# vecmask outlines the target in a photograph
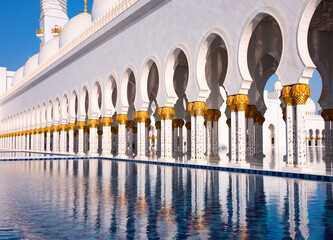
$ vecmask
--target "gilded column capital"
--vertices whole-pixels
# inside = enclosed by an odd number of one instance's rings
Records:
[[[234,99],[234,103],[236,106],[237,111],[246,111],[247,107],[249,103],[249,99],[247,95],[243,94],[237,94],[239,95],[235,95]]]
[[[307,100],[309,97],[311,93],[310,87],[306,84],[294,84],[292,88],[292,96],[293,100],[296,105],[305,105]]]
[[[176,120],[172,120],[172,129],[178,128],[178,120],[174,119]]]
[[[40,134],[44,134],[46,132],[46,128],[41,128],[39,131]]]
[[[180,119],[178,121],[178,127],[181,128],[184,126],[184,120]]]
[[[128,128],[133,129],[133,128],[135,124],[136,123],[132,120],[130,120],[126,123],[128,124]]]
[[[231,119],[230,118],[226,120],[226,123],[230,129],[231,125]]]
[[[283,118],[283,119],[286,123],[286,108],[285,106],[282,110]]]
[[[205,117],[206,121],[212,121],[214,116],[214,110],[212,109],[208,109],[205,114]]]
[[[263,124],[265,121],[265,117],[261,116],[263,115],[261,113],[259,121],[259,125],[263,125]]]
[[[145,126],[146,128],[150,126],[151,122],[152,121],[148,118],[145,122]]]
[[[59,126],[52,126],[53,133],[54,132],[59,132]]]
[[[88,126],[84,126],[84,133],[89,133],[89,131],[90,127]]]
[[[256,117],[257,109],[255,105],[248,105],[246,113],[246,117],[249,118],[254,118]]]
[[[333,121],[333,109],[329,109],[329,121]]]
[[[162,111],[163,117],[164,115],[164,120],[172,120],[173,116],[175,115],[175,111],[173,107],[164,107]]]
[[[213,121],[218,121],[221,116],[221,111],[216,109],[212,111],[214,112],[213,116]]]
[[[195,116],[205,116],[205,114],[207,110],[207,104],[204,102],[194,102],[193,107],[194,113],[195,111]]]
[[[53,130],[52,129],[51,127],[46,127],[46,132],[49,133]]]
[[[235,106],[234,100],[235,96],[228,96],[227,101],[227,103],[226,103],[229,108],[231,112],[236,112],[237,108],[236,110],[236,104]]]
[[[324,121],[330,121],[330,110],[328,109],[324,109],[323,111],[322,109],[321,116],[323,117]]]
[[[111,126],[113,122],[113,118],[111,117],[105,117],[101,118],[101,124],[104,126],[102,127],[107,127]]]
[[[148,112],[146,111],[137,111],[134,116],[134,118],[138,121],[136,122],[141,123],[146,122],[146,121],[149,117]]]
[[[97,133],[100,137],[101,136],[103,135],[103,130],[98,130]]]
[[[115,127],[111,127],[111,133],[115,133],[115,129],[117,129]]]
[[[81,121],[77,122],[77,125],[78,129],[84,129],[85,125],[86,125],[84,121]]]
[[[74,130],[75,126],[76,126],[75,123],[68,123],[67,126],[68,130]]]
[[[195,116],[195,112],[193,108],[194,102],[191,102],[189,103],[187,108],[189,109],[187,109],[189,112],[191,117],[194,117]]]
[[[99,120],[95,119],[90,119],[89,121],[88,119],[88,124],[89,128],[98,128],[99,122]]]
[[[164,118],[163,111],[163,107],[160,107],[158,110],[158,114],[161,120],[166,120]]]
[[[133,127],[133,133],[136,134],[137,134],[137,127]]]
[[[67,125],[63,124],[59,126],[59,130],[62,131],[67,131]]]
[[[161,129],[161,121],[156,121],[155,124],[156,129],[159,130]]]
[[[128,116],[125,114],[119,114],[118,116],[117,114],[116,121],[117,121],[119,125],[126,125],[126,124],[128,120]]]
[[[186,122],[185,127],[189,130],[191,130],[191,122]]]
[[[285,86],[284,88],[283,86],[281,93],[281,97],[285,103],[286,106],[290,106],[294,105],[294,103],[292,95],[292,86]]]

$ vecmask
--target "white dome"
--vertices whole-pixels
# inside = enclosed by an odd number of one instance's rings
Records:
[[[314,102],[311,98],[308,98],[308,99],[306,103],[306,114],[309,115],[313,115],[316,111],[316,106]]]
[[[277,80],[274,85],[274,87],[273,85],[274,91],[281,91],[283,87],[282,84],[283,83],[279,80]]]
[[[53,56],[59,51],[59,37],[56,37],[50,40],[41,48],[38,60],[38,63],[39,65],[50,59]]]
[[[26,63],[24,67],[23,74],[24,77],[29,74],[33,72],[33,71],[37,69],[38,65],[38,58],[39,54],[35,54],[37,55],[32,56]]]
[[[95,0],[93,1],[92,12],[92,21],[94,21],[105,14],[109,9],[111,9],[121,1],[119,0]]]
[[[60,49],[70,42],[81,33],[85,29],[91,24],[91,15],[87,13],[82,13],[72,18],[71,20],[66,23],[60,35],[59,45]]]
[[[15,72],[15,73],[13,77],[12,84],[13,87],[15,85],[23,79],[23,76],[24,66],[20,68]]]

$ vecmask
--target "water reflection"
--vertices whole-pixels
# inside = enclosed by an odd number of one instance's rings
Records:
[[[235,238],[272,238],[276,239],[291,238],[307,238],[313,236],[319,239],[326,238],[333,235],[333,207],[332,184],[328,183],[311,181],[203,170],[100,160],[47,160],[41,161],[5,162],[0,163],[0,238],[16,237],[35,238],[92,238],[98,236],[102,238],[183,238],[191,236],[216,239]]]

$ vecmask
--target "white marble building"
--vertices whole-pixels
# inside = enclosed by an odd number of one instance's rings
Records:
[[[332,156],[333,100],[329,93],[333,88],[330,80],[333,76],[332,56],[332,0],[290,0],[287,7],[285,0],[236,1],[196,0],[93,0],[92,15],[86,11],[68,20],[66,0],[41,0],[40,30],[36,33],[41,42],[41,49],[13,74],[12,87],[0,96],[1,148],[9,149],[97,155],[101,152],[107,156],[147,158],[151,154],[149,148],[149,129],[157,127],[157,156],[161,159],[169,159],[181,156],[185,152],[192,161],[201,161],[207,158],[217,158],[221,147],[229,147],[229,157],[232,164],[246,165],[246,159],[262,156],[264,143],[267,139],[264,114],[274,111],[280,117],[272,119],[278,129],[286,134],[284,141],[280,135],[276,140],[282,145],[286,145],[287,167],[306,167],[307,119],[314,118],[306,114],[306,102],[310,94],[309,81],[316,67],[323,77],[323,90],[319,102],[325,122],[325,149],[327,157]],[[272,74],[277,74],[283,88],[281,92],[282,104],[273,103],[263,90],[267,80]],[[286,127],[278,122],[283,110],[286,116]],[[189,143],[183,148],[185,140]],[[7,81],[2,77],[1,82]]]

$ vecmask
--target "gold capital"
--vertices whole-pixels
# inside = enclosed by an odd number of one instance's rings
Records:
[[[99,120],[95,119],[90,119],[89,121],[88,119],[88,124],[89,128],[97,128],[99,124]]]
[[[145,123],[145,127],[148,128],[150,125],[151,124],[151,120],[148,118]]]
[[[294,101],[296,105],[305,105],[307,100],[309,97],[311,93],[310,88],[307,84],[294,84],[292,88],[292,95],[293,101]]]
[[[205,116],[205,114],[207,110],[207,104],[204,102],[194,102],[193,107],[194,113],[195,111],[195,116]]]
[[[229,128],[231,127],[231,119],[230,118],[226,120],[226,122]]]
[[[128,126],[128,128],[133,129],[133,128],[135,124],[136,123],[132,120],[131,120],[127,122]]]
[[[117,121],[119,125],[126,125],[126,124],[128,120],[128,116],[124,114],[119,114],[118,116],[117,114],[116,121]]]
[[[67,125],[63,124],[59,126],[59,130],[62,131],[67,131]]]
[[[104,126],[102,127],[107,127],[112,125],[113,121],[112,117],[104,117],[102,118],[101,119],[101,124]]]
[[[231,112],[236,112],[237,108],[236,110],[236,104],[235,106],[234,100],[235,96],[228,96],[227,101],[227,103],[226,103],[229,108]]]
[[[249,99],[247,95],[243,94],[239,94],[235,96],[234,101],[234,105],[236,105],[237,112],[238,111],[246,111],[246,109],[249,103]]]
[[[214,110],[212,109],[208,109],[206,112],[205,117],[206,121],[212,121],[214,116]]]
[[[292,96],[292,86],[287,86],[283,87],[283,88],[281,92],[281,97],[284,101],[286,106],[290,106],[294,105],[293,99]]]
[[[68,130],[74,130],[75,126],[75,123],[68,123],[67,126]]]
[[[192,102],[191,101],[188,105],[188,110],[192,118],[193,117],[195,116],[195,112],[193,108],[194,103]]]
[[[134,116],[134,117],[137,121],[139,123],[146,122],[146,120],[147,120],[149,116],[147,111],[137,111]]]
[[[86,124],[84,123],[86,122],[80,121],[76,123],[78,124],[77,125],[78,129],[84,129],[84,128]]]
[[[156,129],[159,130],[161,129],[161,121],[156,121],[155,124]]]

